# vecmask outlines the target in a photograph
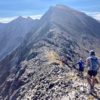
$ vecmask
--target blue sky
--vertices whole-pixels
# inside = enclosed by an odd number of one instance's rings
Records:
[[[91,15],[93,14],[95,16],[96,16],[95,14],[98,14],[99,16],[100,8],[100,0],[0,0],[0,20],[5,18],[7,19],[11,18],[15,18],[17,16],[25,16],[40,17],[40,15],[42,15],[47,11],[50,6],[58,4],[63,4],[69,6],[78,10],[87,12]]]

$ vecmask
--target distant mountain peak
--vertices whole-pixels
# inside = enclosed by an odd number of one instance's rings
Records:
[[[33,19],[31,17],[27,17],[27,19]]]
[[[19,23],[17,22],[21,23],[22,21],[22,23],[28,21],[26,22],[30,21],[28,22],[33,21],[35,21],[33,19],[29,17],[25,18],[21,16],[18,17],[10,22],[13,23]]]
[[[47,22],[47,21],[50,22],[55,22],[63,24],[63,23],[68,22],[70,23],[70,20],[75,19],[77,17],[77,15],[80,15],[82,13],[74,9],[64,5],[56,4],[58,5],[52,6],[50,7],[48,11],[43,15],[45,16],[42,16],[42,18],[43,20]],[[45,19],[46,19],[47,20],[45,20]],[[63,21],[63,19],[64,19],[64,20]],[[72,23],[73,23],[73,22],[72,21]],[[74,18],[74,17],[75,17],[75,18]]]
[[[58,9],[67,10],[74,11],[78,11],[74,9],[68,6],[67,6],[60,4],[55,4],[57,5],[50,7],[53,9]]]
[[[56,6],[54,7],[59,8],[67,8],[72,9],[70,7],[60,4],[56,4]]]
[[[27,19],[21,16],[20,16],[16,18],[9,23],[13,23],[11,22],[15,23],[13,22],[17,23],[15,22],[21,22]]]
[[[33,21],[34,20],[30,17],[27,17],[27,20]]]
[[[19,21],[28,19],[21,16],[18,17],[14,20],[19,20]]]

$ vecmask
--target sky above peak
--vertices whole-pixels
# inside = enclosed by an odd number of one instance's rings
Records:
[[[62,4],[76,9],[80,11],[84,11],[90,13],[91,16],[93,12],[93,16],[98,17],[99,19],[100,12],[99,14],[100,10],[100,0],[0,0],[0,21],[3,21],[4,19],[7,20],[10,18],[12,19],[18,16],[23,16],[27,17],[28,16],[32,16],[32,18],[40,18],[40,16],[41,16],[48,10],[50,6],[53,6],[57,4]]]

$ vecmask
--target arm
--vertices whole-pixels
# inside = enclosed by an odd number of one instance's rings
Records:
[[[99,66],[98,71],[100,68],[100,60],[98,58],[97,63],[98,61],[98,68]]]
[[[86,59],[86,67],[88,67],[89,63],[89,59]]]

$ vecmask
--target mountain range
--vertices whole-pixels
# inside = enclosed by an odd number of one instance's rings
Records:
[[[25,36],[28,32],[32,31],[32,30],[35,26],[37,22],[38,24],[38,20],[34,20],[29,17],[28,18],[24,18],[20,16],[21,17],[19,17],[16,19],[8,23],[4,23],[6,24],[2,23],[0,25],[0,59],[5,57],[6,56],[19,46],[24,39]]]
[[[79,77],[77,75],[78,72],[75,70],[73,66],[77,61],[80,57],[84,59],[85,60],[88,55],[90,49],[95,49],[96,52],[99,57],[100,50],[99,52],[100,44],[99,46],[100,40],[100,23],[94,19],[87,15],[82,12],[75,10],[72,8],[62,5],[51,6],[50,8],[42,17],[38,22],[39,23],[32,24],[32,27],[24,26],[23,30],[26,29],[27,29],[27,32],[23,31],[23,33],[24,34],[20,33],[17,28],[15,33],[18,34],[18,37],[24,37],[24,39],[22,40],[20,45],[16,47],[16,43],[13,51],[3,59],[0,62],[0,99],[3,100],[68,100],[75,100],[77,99],[82,100],[87,100],[89,99],[89,95],[87,93],[87,84],[86,80]],[[13,27],[20,26],[17,24],[13,24]],[[33,19],[30,21],[34,23]],[[12,34],[9,36],[13,38]],[[18,18],[17,21],[19,21],[20,18]],[[24,19],[25,22],[28,19]],[[26,24],[21,24],[22,26]],[[9,31],[9,27],[8,29],[7,33]],[[32,31],[29,32],[28,29]],[[98,88],[100,87],[98,84]],[[100,92],[97,93],[100,94]],[[0,28],[1,30],[1,25]],[[86,71],[85,74],[86,76]]]

